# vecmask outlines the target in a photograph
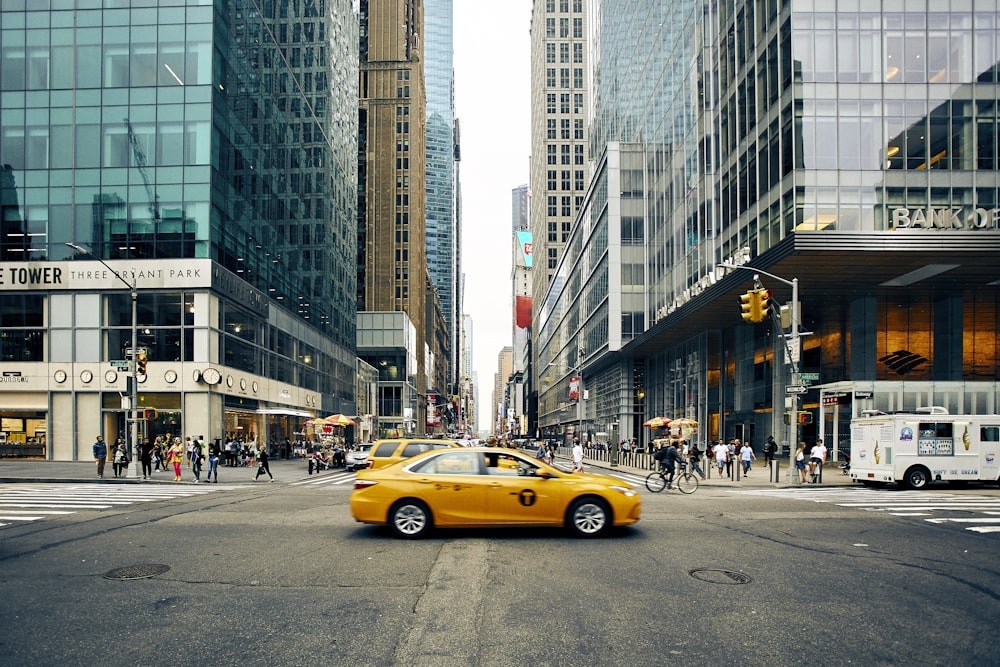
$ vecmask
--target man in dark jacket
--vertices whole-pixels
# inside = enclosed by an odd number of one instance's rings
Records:
[[[675,473],[675,464],[682,459],[673,441],[668,441],[665,447],[663,447],[661,452],[658,452],[660,465],[662,469],[666,474],[668,489],[672,488],[672,483]]]
[[[108,452],[106,443],[104,441],[103,436],[98,435],[93,446],[93,455],[96,463],[98,478],[103,480],[104,471]]]

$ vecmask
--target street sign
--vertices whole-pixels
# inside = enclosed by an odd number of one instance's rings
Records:
[[[110,365],[114,368],[121,371],[128,371],[130,368],[130,361],[126,360],[111,360]]]
[[[802,381],[813,382],[819,380],[820,374],[817,372],[803,372],[798,374]]]
[[[787,385],[785,389],[786,394],[802,394],[808,392],[808,387],[801,385]]]
[[[134,354],[133,348],[129,347],[125,347],[125,357],[132,357]],[[139,346],[138,351],[140,354],[144,353],[148,354],[148,350]]]

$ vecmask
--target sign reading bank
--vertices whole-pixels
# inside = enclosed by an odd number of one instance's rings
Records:
[[[892,227],[898,229],[963,229],[967,230],[1000,229],[1000,208],[987,209],[983,208],[966,209],[958,208],[897,208],[892,210]]]
[[[134,280],[137,288],[206,288],[212,285],[211,259],[165,260],[108,260],[106,264],[96,261],[9,262],[0,263],[0,291],[63,290],[103,290],[122,289]]]

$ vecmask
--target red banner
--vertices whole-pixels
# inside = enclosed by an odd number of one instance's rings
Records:
[[[528,296],[515,296],[515,323],[518,328],[526,328],[531,326],[532,297]]]

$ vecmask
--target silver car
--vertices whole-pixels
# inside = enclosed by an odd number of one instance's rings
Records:
[[[355,449],[347,453],[345,459],[345,467],[347,471],[351,471],[365,469],[369,451],[372,447],[372,443],[363,443],[358,445]]]

